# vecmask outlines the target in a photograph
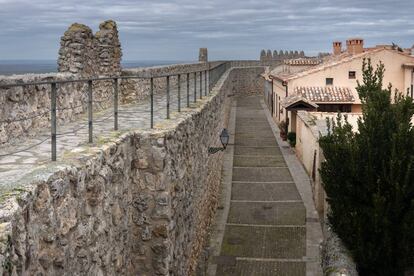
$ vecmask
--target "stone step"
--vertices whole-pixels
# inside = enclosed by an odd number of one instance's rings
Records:
[[[259,138],[264,137],[269,138],[274,137],[274,135],[271,129],[262,129],[254,128],[250,128],[248,129],[236,129],[235,133],[236,137],[238,134],[254,134],[256,138]]]
[[[282,155],[268,156],[256,156],[248,155],[250,156],[239,155],[235,155],[233,158],[233,166],[236,167],[285,167],[286,165]]]
[[[218,261],[217,271],[216,275],[219,276],[287,276],[304,276],[306,273],[306,263],[303,261],[274,261],[268,260],[246,259],[237,259],[231,260],[231,257],[225,256],[225,260],[227,259],[228,261]],[[216,258],[220,260],[220,256]]]
[[[277,143],[275,138],[257,138],[257,139],[252,137],[248,138],[245,137],[240,139],[238,134],[235,138],[235,145],[246,146],[257,147],[261,147],[261,146],[265,147],[272,146],[277,146]]]
[[[273,139],[274,141],[275,137],[273,133],[274,132],[268,132],[263,134],[263,132],[259,137],[256,133],[252,132],[249,132],[251,133],[232,133],[232,135],[235,135],[235,140],[239,141],[245,139],[255,140],[260,139],[267,139],[265,140]]]
[[[234,155],[240,155],[259,156],[276,156],[281,155],[281,151],[280,151],[279,147],[249,147],[239,146],[235,146],[234,153]]]
[[[227,223],[238,224],[274,225],[304,225],[306,220],[306,211],[302,202],[250,202],[232,201],[231,204]]]
[[[256,125],[252,124],[254,125],[250,125],[240,126],[236,127],[236,133],[239,132],[256,132],[254,133],[261,132],[265,132],[269,131],[272,132],[270,127],[267,125]]]
[[[240,182],[233,182],[232,187],[232,200],[240,200],[263,201],[269,201],[292,200],[302,200],[297,190],[296,186],[293,182],[271,183],[262,183]]]
[[[269,124],[268,124],[267,120],[258,120],[254,121],[240,121],[236,123],[236,128],[243,127],[265,127],[270,128]]]
[[[256,167],[233,167],[233,181],[252,182],[288,182],[292,181],[292,178],[288,168],[276,168],[268,167],[270,168]]]
[[[301,226],[280,227],[252,226],[231,225],[227,223],[222,245],[221,255],[242,257],[259,258],[295,259],[299,259],[306,255],[306,228]]]

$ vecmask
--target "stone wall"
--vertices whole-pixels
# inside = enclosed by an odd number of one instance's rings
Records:
[[[295,50],[297,51],[289,50],[291,51],[284,50],[286,51],[280,50],[279,53],[276,49],[272,52],[269,48],[266,52],[266,50],[262,49],[260,53],[260,61],[266,61],[279,60],[292,59],[305,57],[305,54],[303,50],[299,51]]]
[[[50,131],[50,99],[51,87],[49,83],[43,85],[31,85],[23,87],[0,88],[0,102],[3,107],[0,111],[0,145],[18,142],[22,138],[37,135],[41,132]],[[57,86],[57,113],[58,125],[75,120],[87,111],[87,82],[80,83],[65,83]],[[122,76],[156,76],[197,71],[216,67],[224,62],[217,62],[185,64],[132,69],[126,69],[122,71]],[[7,76],[0,76],[0,85],[20,83],[78,79],[84,77],[86,73],[72,73],[74,66],[80,66],[75,63],[67,66],[69,72],[61,73],[34,74]],[[148,97],[150,90],[150,83],[148,79],[120,80],[119,99],[120,103],[127,103],[136,102]],[[94,110],[98,111],[113,106],[113,81],[94,81],[93,86]],[[154,83],[154,93],[165,92],[166,82],[165,78],[155,78]],[[177,86],[177,77],[171,77],[170,83],[172,88]],[[182,75],[182,88],[185,89],[186,76]],[[190,74],[190,84],[192,89],[194,75]],[[111,63],[116,64],[118,60]],[[196,78],[199,79],[199,73]],[[196,86],[199,87],[199,81]]]
[[[14,143],[25,137],[37,135],[40,131],[50,129],[50,109],[51,111],[50,99],[51,87],[49,83],[42,85],[31,85],[22,87],[4,88],[0,88],[0,103],[2,107],[0,110],[0,145],[5,144]],[[57,114],[58,124],[73,120],[86,111],[87,105],[87,88],[85,83],[68,83],[57,86]],[[51,74],[21,75],[6,77],[0,77],[0,85],[29,82],[39,82],[55,80],[69,80],[74,78],[73,74],[65,73]],[[100,108],[97,103],[94,108]]]
[[[264,83],[261,74],[265,72],[265,67],[249,67],[245,68],[241,67],[236,67],[232,70],[235,71],[234,76],[232,80],[235,84],[233,87],[233,94],[238,96],[243,95],[241,96],[252,94],[263,94],[264,88]]]
[[[244,78],[255,79],[260,68],[233,68],[224,74],[211,93],[189,111],[176,114],[165,124],[165,128],[146,132],[129,132],[117,137],[103,137],[104,145],[93,147],[84,146],[68,153],[61,163],[48,167],[49,174],[32,178],[37,180],[17,189],[7,198],[2,199],[0,211],[0,259],[2,263],[0,274],[49,275],[193,275],[198,257],[205,242],[207,232],[216,207],[221,171],[222,152],[208,155],[208,146],[219,146],[219,132],[226,127],[233,93],[243,93],[246,88],[250,94],[252,87],[239,81]]]
[[[204,70],[208,70],[209,68],[213,68],[223,63],[224,62],[211,62],[207,63],[179,64],[176,65],[160,66],[142,68],[126,69],[122,70],[122,77],[135,76],[154,77],[154,94],[161,93],[165,93],[166,85],[166,77],[156,78],[158,76],[164,76],[168,74],[181,74],[181,83],[182,91],[185,91],[186,87],[186,72],[194,72]],[[150,95],[150,79],[123,79],[121,83],[120,98],[121,103],[130,103],[142,100]],[[170,88],[177,88],[177,77],[173,75],[170,79]],[[194,88],[194,73],[190,73],[190,87]],[[200,74],[197,72],[197,87],[199,87],[199,82]],[[204,84],[204,71],[203,73],[203,86]]]

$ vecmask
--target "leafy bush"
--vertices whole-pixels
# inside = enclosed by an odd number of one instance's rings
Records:
[[[326,159],[321,168],[320,173],[330,206],[329,220],[334,230],[353,254],[360,275],[404,275],[404,270],[411,265],[413,260],[414,238],[414,132],[410,121],[414,113],[414,105],[411,98],[400,95],[394,97],[394,104],[391,100],[391,84],[388,89],[382,89],[384,67],[381,62],[374,71],[370,61],[363,61],[363,84],[358,84],[357,90],[362,102],[362,119],[358,120],[358,132],[353,132],[350,124],[340,118],[330,121],[328,135],[321,138],[319,142]]]
[[[291,147],[295,147],[296,143],[296,133],[294,132],[289,132],[287,135],[287,139]]]
[[[278,123],[278,126],[280,130],[280,132],[285,133],[286,133],[287,125],[285,121],[282,121]]]

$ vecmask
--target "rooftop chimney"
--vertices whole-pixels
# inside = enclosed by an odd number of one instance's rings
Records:
[[[364,43],[363,39],[359,38],[351,38],[353,39],[349,39],[346,41],[347,45],[347,51],[348,53],[353,55],[363,53],[364,49]]]
[[[341,54],[342,50],[342,42],[338,41],[334,41],[333,44],[333,55],[337,55]]]

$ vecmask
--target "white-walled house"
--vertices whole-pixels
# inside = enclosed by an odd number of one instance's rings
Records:
[[[393,88],[412,97],[414,80],[414,57],[408,52],[403,52],[386,45],[369,48],[363,48],[363,39],[347,39],[347,48],[343,52],[340,42],[333,42],[333,55],[320,64],[308,67],[295,72],[287,72],[279,69],[269,72],[266,79],[270,82],[271,90],[273,116],[276,122],[287,121],[289,126],[289,131],[296,131],[296,114],[298,110],[311,110],[325,112],[348,112],[357,113],[361,112],[361,103],[356,90],[357,81],[362,82],[362,68],[363,60],[369,58],[374,67],[381,62],[385,65],[385,73],[383,83],[385,89],[391,82]],[[297,100],[302,97],[303,101]],[[293,97],[295,101],[291,102]]]

